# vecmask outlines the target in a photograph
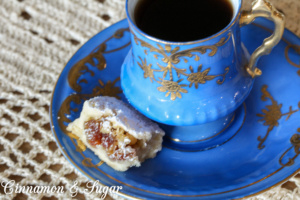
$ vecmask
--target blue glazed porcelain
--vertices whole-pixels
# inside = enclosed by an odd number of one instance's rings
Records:
[[[130,36],[127,20],[124,20],[104,30],[92,38],[74,54],[61,73],[54,90],[51,102],[50,111],[51,127],[57,143],[65,157],[73,164],[75,168],[91,180],[98,180],[101,184],[109,186],[122,186],[119,195],[129,199],[183,199],[187,200],[202,199],[221,200],[241,198],[261,193],[286,181],[292,176],[299,172],[300,164],[299,148],[300,142],[300,91],[300,39],[286,29],[282,39],[269,56],[262,57],[258,63],[264,74],[257,78],[247,99],[235,112],[235,120],[226,128],[234,133],[227,142],[216,148],[203,151],[179,151],[174,144],[164,138],[163,148],[154,159],[147,160],[138,168],[132,168],[125,172],[119,172],[114,170],[101,161],[93,152],[79,145],[77,138],[66,131],[66,126],[79,116],[84,101],[95,96],[104,95],[115,96],[127,102],[121,90],[120,77],[122,64],[131,47]],[[257,20],[251,25],[241,28],[241,39],[251,54],[274,29],[272,22],[265,20]],[[190,132],[181,132],[165,125],[163,128],[171,133],[180,134],[186,134]]]
[[[234,17],[228,26],[216,34],[201,40],[181,43],[161,40],[152,37],[143,32],[135,25],[134,16],[134,10],[136,6],[137,0],[127,0],[126,5],[127,16],[131,33],[132,48],[129,52],[123,64],[121,74],[121,82],[123,91],[130,104],[146,116],[158,122],[169,125],[178,126],[197,125],[219,120],[213,126],[219,127],[217,132],[221,130],[229,124],[223,121],[230,121],[232,114],[244,101],[248,95],[252,87],[254,80],[246,71],[250,57],[241,40],[240,26],[241,17],[241,0],[232,0],[232,4],[234,9]],[[201,126],[195,129],[205,129],[208,133],[209,128]],[[253,8],[257,7],[263,0],[258,0]],[[206,138],[210,137],[212,133],[203,136]]]

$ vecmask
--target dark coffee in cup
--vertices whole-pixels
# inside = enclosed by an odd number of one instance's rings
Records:
[[[176,42],[183,42],[199,40],[210,36],[218,32],[227,26],[233,18],[233,7],[230,0],[140,0],[137,5],[134,12],[134,17],[136,25],[144,32],[151,36],[164,40]]]

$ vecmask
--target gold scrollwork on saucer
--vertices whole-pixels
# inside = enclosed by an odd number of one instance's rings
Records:
[[[101,71],[101,70],[105,69],[107,64],[104,55],[105,54],[111,53],[124,48],[130,45],[130,42],[116,49],[111,50],[107,50],[107,46],[106,43],[110,40],[114,38],[119,39],[123,37],[125,31],[129,31],[129,28],[124,29],[120,29],[115,32],[112,36],[107,39],[102,43],[92,50],[90,54],[89,54],[85,57],[77,62],[70,70],[68,74],[68,82],[71,88],[77,92],[81,92],[81,88],[80,83],[85,83],[89,82],[85,79],[80,79],[81,76],[89,72],[91,76],[94,76],[94,71],[90,69],[87,65],[88,64],[92,66],[92,67],[96,67],[96,69]]]
[[[90,158],[85,158],[82,160],[82,164],[87,167],[97,167],[101,166],[104,162],[105,161],[100,161],[96,164],[94,164],[92,163],[92,159]]]
[[[229,33],[227,38],[223,37],[215,45],[200,46],[185,50],[181,51],[179,46],[172,48],[169,44],[164,47],[158,43],[156,48],[152,45],[140,39],[135,35],[133,34],[135,43],[142,46],[148,48],[149,52],[154,52],[154,58],[158,60],[161,58],[161,61],[166,64],[164,65],[157,63],[159,69],[152,68],[152,64],[147,64],[147,59],[139,57],[140,61],[137,61],[137,63],[144,72],[144,79],[149,78],[152,83],[154,81],[161,85],[156,89],[161,92],[166,92],[166,98],[171,94],[171,100],[175,100],[177,97],[182,98],[181,93],[188,93],[187,89],[182,88],[188,86],[185,84],[178,84],[185,79],[180,79],[181,75],[187,77],[187,81],[191,84],[189,84],[190,89],[194,84],[196,89],[198,89],[198,84],[204,84],[208,81],[212,80],[218,77],[222,78],[217,80],[218,85],[224,83],[226,74],[229,72],[229,67],[226,67],[223,74],[215,75],[209,75],[211,68],[208,68],[202,71],[202,64],[198,66],[197,72],[196,73],[191,65],[189,68],[191,73],[186,73],[187,69],[181,69],[174,66],[182,61],[186,63],[189,61],[184,57],[192,58],[196,61],[200,60],[199,54],[205,54],[210,50],[207,56],[214,56],[217,52],[219,47],[224,45],[231,38],[231,33]],[[160,72],[162,73],[162,77],[155,78],[155,74]],[[174,71],[179,80],[174,82]],[[145,55],[149,55],[148,54],[147,50],[144,50]],[[169,75],[169,80],[166,80],[167,75]]]
[[[279,160],[279,163],[284,167],[291,166],[293,165],[295,160],[298,156],[300,153],[300,128],[298,128],[297,131],[299,133],[294,134],[290,139],[292,146],[285,151],[281,156]],[[287,154],[292,148],[294,148],[294,152],[295,154],[292,158],[288,158],[288,162],[284,163],[283,160],[284,158]]]
[[[259,149],[263,149],[265,146],[263,144],[272,130],[279,125],[279,120],[284,116],[286,116],[286,120],[287,120],[295,113],[299,111],[300,111],[300,101],[298,104],[298,109],[293,109],[291,105],[289,108],[289,111],[285,113],[282,113],[281,109],[283,105],[278,103],[273,97],[267,90],[268,86],[267,85],[263,85],[261,90],[262,92],[261,100],[264,101],[271,100],[272,105],[268,105],[267,104],[266,109],[262,109],[262,115],[261,113],[257,114],[257,116],[262,118],[258,120],[264,122],[263,125],[268,126],[267,132],[264,137],[258,136],[259,145],[258,146]]]
[[[70,85],[71,88],[78,92],[81,92],[81,87],[78,83],[77,85],[77,80],[79,80],[80,76],[86,73],[90,73],[92,77],[95,73],[86,66],[87,63],[95,67],[97,67],[98,70],[102,70],[106,68],[106,61],[103,55],[106,49],[106,47],[105,43],[103,43],[94,50],[87,56],[76,63],[70,70],[68,74],[68,81]],[[82,79],[78,82],[83,82],[87,83],[87,79]],[[95,61],[96,59],[97,63]]]
[[[300,63],[299,61],[299,64],[298,64],[294,62],[290,59],[289,54],[288,54],[290,49],[294,49],[296,53],[298,53],[300,56],[300,46],[298,45],[297,45],[290,44],[286,46],[285,49],[285,56],[287,60],[289,63],[290,64],[295,67],[298,68],[299,68],[299,71],[298,69],[297,73],[300,77]]]
[[[119,39],[123,37],[125,30],[129,32],[129,28],[124,29],[119,29],[111,36],[102,43],[92,50],[90,54],[89,54],[72,66],[68,74],[68,82],[70,86],[75,92],[66,98],[63,102],[58,112],[58,123],[62,131],[69,136],[75,147],[77,152],[79,152],[83,157],[82,164],[87,167],[97,167],[102,165],[103,161],[101,161],[97,164],[93,164],[91,158],[87,158],[83,153],[86,149],[86,147],[82,141],[75,135],[71,133],[66,130],[67,124],[71,122],[69,116],[73,113],[79,111],[79,107],[84,101],[97,96],[110,96],[115,97],[120,99],[120,95],[122,92],[121,88],[116,86],[116,82],[120,81],[120,77],[116,78],[115,80],[111,81],[110,80],[105,83],[102,80],[98,79],[98,82],[88,82],[88,80],[82,78],[82,76],[88,73],[92,76],[96,75],[95,74],[94,69],[101,71],[105,69],[107,65],[104,55],[110,53],[120,50],[130,45],[130,41],[126,44],[120,47],[111,50],[107,50],[107,41],[114,39]],[[93,88],[91,93],[81,93],[82,89],[81,84],[91,84]]]

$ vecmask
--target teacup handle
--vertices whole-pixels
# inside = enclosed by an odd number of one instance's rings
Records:
[[[256,68],[256,65],[258,60],[262,55],[266,55],[270,53],[273,47],[278,44],[282,37],[284,30],[284,23],[285,19],[284,15],[277,10],[268,0],[255,0],[252,4],[252,10],[250,11],[243,11],[241,15],[240,22],[240,26],[248,25],[249,24],[254,21],[255,18],[260,17],[264,17],[273,21],[275,25],[275,29],[273,34],[269,37],[265,39],[264,38],[263,44],[254,51],[250,58],[249,64],[246,67],[247,72],[254,78],[261,75],[262,73],[261,69]]]

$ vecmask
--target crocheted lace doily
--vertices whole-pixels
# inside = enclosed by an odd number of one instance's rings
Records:
[[[96,199],[100,195],[95,193],[84,194],[85,185],[88,179],[78,172],[62,155],[55,142],[50,129],[49,120],[49,108],[52,91],[59,74],[68,60],[82,44],[98,32],[125,17],[124,0],[33,0],[0,0],[0,138],[0,181],[14,180],[21,185],[49,185],[64,186],[65,193],[37,194],[4,194],[3,187],[0,186],[0,199],[71,199],[70,188],[75,180],[79,182],[80,189],[76,199]],[[300,174],[286,183],[251,199],[300,199]],[[275,5],[286,14],[286,26],[300,37],[300,0],[271,0]],[[249,4],[249,0],[244,3]]]

